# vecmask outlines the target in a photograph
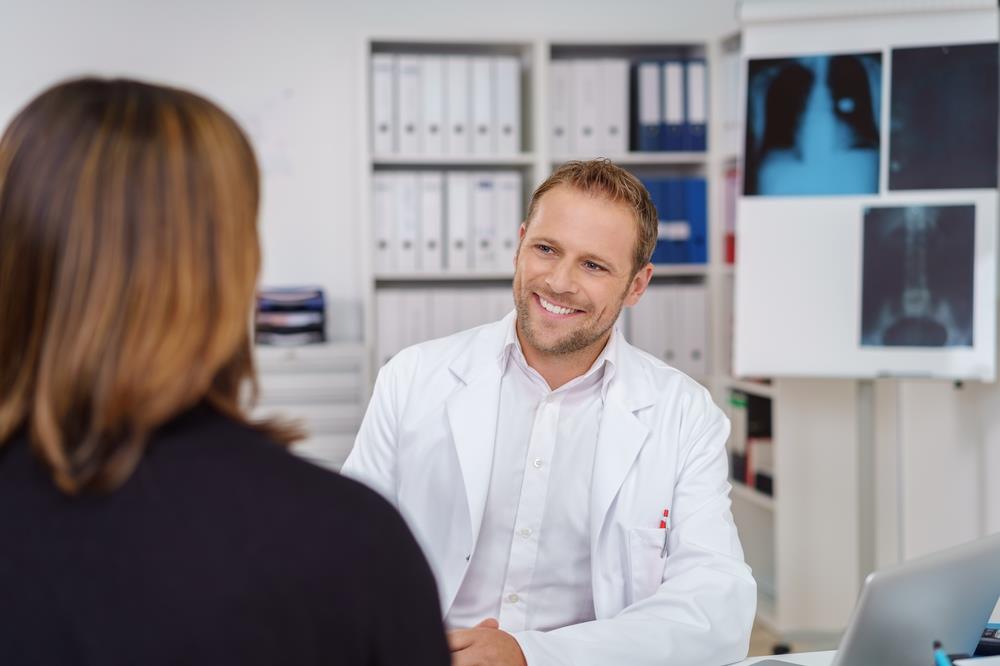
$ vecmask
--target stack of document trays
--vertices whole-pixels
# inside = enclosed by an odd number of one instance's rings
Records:
[[[257,309],[255,319],[256,344],[283,346],[291,346],[320,343],[325,342],[325,299],[322,289],[314,287],[261,288],[257,296]]]

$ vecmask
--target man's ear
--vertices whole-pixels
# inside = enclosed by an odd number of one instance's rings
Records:
[[[637,303],[646,290],[653,275],[653,263],[648,263],[636,273],[630,282],[629,287],[624,302],[624,306],[631,307]]]

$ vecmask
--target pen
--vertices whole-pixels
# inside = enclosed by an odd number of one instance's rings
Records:
[[[660,555],[661,559],[665,557],[667,550],[669,531],[669,509],[664,509],[663,514],[663,518],[660,522],[660,528],[664,530],[664,540]]]
[[[933,642],[935,666],[952,666],[953,662],[951,660],[946,654],[942,648],[942,644],[938,641]]]

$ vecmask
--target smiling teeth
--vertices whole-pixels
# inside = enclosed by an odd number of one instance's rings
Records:
[[[562,315],[569,314],[575,311],[574,309],[561,307],[548,302],[543,298],[539,296],[539,300],[543,308],[550,312],[550,313]]]

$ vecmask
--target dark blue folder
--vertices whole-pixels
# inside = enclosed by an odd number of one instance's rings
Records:
[[[706,119],[707,115],[707,88],[708,80],[705,59],[693,59],[686,61],[684,69],[685,108],[685,125],[683,135],[683,149],[687,151],[705,151],[707,147]],[[692,105],[699,102],[704,113],[694,120],[691,113]],[[693,87],[692,67],[700,71],[701,86]],[[696,101],[695,96],[696,95],[701,98]]]

